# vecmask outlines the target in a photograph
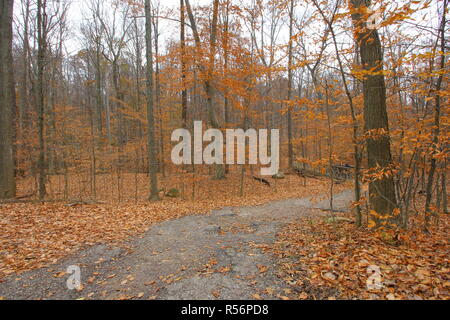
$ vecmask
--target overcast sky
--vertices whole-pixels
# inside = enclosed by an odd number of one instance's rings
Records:
[[[65,42],[66,49],[68,54],[74,54],[82,48],[79,35],[80,33],[80,25],[84,19],[83,17],[86,16],[88,0],[65,0],[70,4],[67,19],[70,33]],[[163,43],[170,39],[178,39],[179,35],[179,24],[175,22],[166,20],[160,20],[160,32],[161,36],[160,41]],[[178,19],[179,15],[178,10],[180,0],[151,0],[155,4],[160,3],[161,8],[168,8],[175,9],[174,16],[173,18]],[[433,16],[436,18],[436,15],[439,1],[435,0],[429,10],[428,21],[424,21],[419,18],[421,24],[436,24],[438,19],[429,19]],[[193,7],[200,5],[212,5],[213,0],[190,0]],[[281,31],[278,43],[283,43],[288,40],[288,30],[286,26]],[[15,8],[16,24],[20,25],[20,1],[15,1]],[[113,0],[105,0],[102,2],[106,9],[110,6]],[[396,0],[391,3],[404,3],[408,0]],[[250,4],[253,0],[239,0],[238,3],[246,2]],[[418,36],[429,36],[429,34],[418,34]],[[161,50],[164,51],[164,45],[161,45]],[[299,8],[297,8],[297,15],[299,12]]]
[[[78,31],[81,23],[83,19],[83,12],[85,12],[86,8],[85,6],[86,0],[67,0],[70,4],[68,15],[69,23],[73,26],[72,33],[66,44],[69,53],[73,53],[80,49],[79,41],[76,34]],[[161,30],[165,30],[162,33],[163,40],[174,36],[175,32],[178,33],[178,29],[179,27],[175,22],[161,21]],[[161,8],[172,8],[174,9],[179,8],[180,0],[152,0],[152,3],[155,4],[160,3]],[[191,6],[204,5],[212,3],[212,0],[190,0]],[[111,0],[104,0],[103,4],[104,3],[111,3]]]

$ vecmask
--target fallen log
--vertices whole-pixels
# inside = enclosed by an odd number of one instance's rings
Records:
[[[254,178],[255,180],[267,185],[268,186],[270,187],[271,186],[269,181],[268,181],[265,179],[259,177],[253,176],[253,180]]]
[[[32,194],[28,194],[20,196],[15,197],[14,200],[19,200],[23,199],[30,198],[36,195],[35,193],[30,193]]]
[[[319,175],[312,171],[300,168],[293,168],[293,171],[298,175],[304,178],[307,178],[318,179]]]
[[[85,205],[90,205],[101,204],[101,203],[96,201],[90,200],[82,201],[84,200],[80,200],[78,201],[74,201],[65,205],[67,207],[71,207]]]

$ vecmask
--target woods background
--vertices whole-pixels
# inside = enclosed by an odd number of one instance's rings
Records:
[[[334,183],[343,183],[338,168],[350,165],[355,187],[357,224],[361,225],[361,211],[364,207],[379,225],[385,214],[406,228],[410,210],[427,212],[427,217],[439,212],[447,212],[447,166],[449,153],[447,1],[374,1],[372,11],[367,8],[367,1],[287,1],[215,1],[193,6],[186,0],[167,7],[160,1],[55,1],[3,0],[1,15],[1,99],[0,198],[28,201],[35,199],[45,200],[138,201],[154,200],[170,191],[187,199],[203,196],[195,191],[196,185],[210,184],[212,179],[227,178],[239,185],[234,193],[245,194],[244,181],[255,177],[255,166],[214,166],[176,167],[170,162],[171,132],[177,128],[191,128],[194,120],[202,120],[213,128],[280,128],[282,143],[282,172],[300,174],[299,185],[307,186],[307,177],[325,175]],[[82,16],[72,16],[70,8],[74,3],[81,8]],[[426,195],[426,201],[416,208],[416,195]],[[362,183],[369,183],[369,194],[359,190]]]

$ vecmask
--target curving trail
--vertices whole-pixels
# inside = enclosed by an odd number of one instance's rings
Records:
[[[329,200],[324,200],[315,204],[308,198],[277,201],[257,207],[226,208],[214,211],[209,215],[191,216],[169,221],[153,226],[149,231],[118,246],[98,245],[82,251],[52,266],[27,272],[20,275],[7,278],[0,286],[0,297],[7,299],[200,299],[252,299],[258,291],[261,298],[274,298],[265,296],[260,292],[268,287],[280,292],[286,289],[286,284],[279,278],[274,258],[260,249],[261,245],[273,243],[280,228],[301,216],[317,215],[317,210],[313,212],[312,208],[329,209]],[[66,284],[69,275],[64,273],[69,265],[78,265],[81,270],[82,291],[68,290]],[[352,191],[347,191],[335,196],[334,209],[345,210],[352,199]]]

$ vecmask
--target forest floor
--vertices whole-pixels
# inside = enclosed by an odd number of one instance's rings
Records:
[[[208,214],[211,210],[229,207],[260,205],[275,200],[312,197],[318,202],[330,185],[328,179],[304,179],[295,175],[288,175],[282,180],[269,179],[270,187],[247,176],[244,180],[243,196],[240,196],[240,174],[231,174],[224,180],[213,180],[207,175],[198,175],[194,178],[188,175],[160,177],[161,187],[167,189],[176,188],[182,192],[179,198],[162,197],[162,201],[154,202],[147,201],[148,191],[147,175],[143,174],[136,177],[132,174],[122,175],[121,192],[119,197],[118,188],[114,186],[115,176],[105,175],[98,178],[99,187],[105,185],[97,193],[96,201],[89,205],[89,194],[82,192],[89,189],[80,182],[72,180],[69,200],[54,202],[36,203],[32,202],[18,203],[0,203],[0,280],[8,275],[46,266],[57,262],[66,256],[89,246],[119,242],[148,230],[150,226],[168,220],[181,218],[185,216]],[[32,192],[32,181],[22,180],[18,186],[19,196]],[[336,193],[350,188],[350,183],[336,185]],[[59,191],[49,189],[49,198],[56,199],[61,195]],[[51,177],[50,186],[58,186],[59,177]]]
[[[288,223],[294,221],[301,217],[326,216],[330,214],[317,208],[327,209],[328,205],[327,199],[316,203],[309,198],[276,201],[263,205],[257,206],[226,208],[214,210],[208,215],[193,215],[160,223],[153,226],[145,233],[127,240],[118,245],[101,244],[80,251],[47,268],[41,268],[8,277],[0,284],[0,295],[5,299],[251,299],[276,298],[287,299],[287,295],[292,291],[289,284],[284,281],[272,254],[262,251],[260,247],[275,243],[277,233]],[[65,273],[67,266],[76,265],[81,268],[82,286],[79,290],[68,290],[66,284],[69,275]],[[346,191],[337,196],[335,206],[345,208],[351,200],[351,192]],[[335,290],[327,288],[316,288],[317,297],[326,297],[335,295]]]
[[[33,214],[19,207],[29,208],[29,204],[8,204],[1,208],[3,223],[8,226],[2,234],[2,265],[4,276],[0,280],[0,299],[306,299],[449,299],[450,275],[448,236],[449,217],[444,215],[426,236],[413,229],[399,236],[396,243],[389,243],[367,229],[357,230],[348,209],[352,200],[352,192],[347,185],[337,185],[333,206],[336,212],[330,213],[328,200],[325,194],[328,184],[326,180],[308,181],[308,187],[298,187],[293,195],[291,187],[295,177],[288,177],[286,181],[278,182],[277,191],[268,192],[256,182],[252,193],[245,197],[224,196],[222,202],[166,200],[158,204],[86,205],[67,207],[61,204],[42,204],[47,210],[36,210]],[[82,287],[77,290],[68,290],[66,282],[70,275],[66,273],[67,266],[80,266]],[[380,269],[382,289],[367,290],[368,268],[374,266]],[[246,181],[250,190],[254,181]]]

